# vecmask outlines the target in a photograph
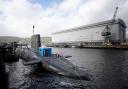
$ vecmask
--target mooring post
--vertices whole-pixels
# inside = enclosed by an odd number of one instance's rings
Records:
[[[3,55],[3,51],[2,53],[3,49],[0,47],[0,89],[9,89],[9,83],[8,79],[9,81],[8,77],[8,73],[6,72],[6,68],[4,62]]]

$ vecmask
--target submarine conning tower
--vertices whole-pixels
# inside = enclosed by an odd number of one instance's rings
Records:
[[[41,43],[40,34],[35,34],[31,36],[31,50],[36,53],[38,52],[38,48],[41,47]]]

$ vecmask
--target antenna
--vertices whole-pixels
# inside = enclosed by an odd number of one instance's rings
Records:
[[[113,16],[112,19],[115,19],[117,14],[118,8],[118,6],[117,6]]]
[[[34,30],[35,26],[33,24],[33,36],[34,34]]]

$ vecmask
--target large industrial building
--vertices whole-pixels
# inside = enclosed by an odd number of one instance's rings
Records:
[[[111,19],[113,20],[109,20],[97,23],[86,25],[70,29],[61,31],[60,32],[56,32],[52,34],[52,43],[57,44],[69,44],[82,43],[86,44],[90,43],[101,44],[106,43],[117,44],[124,43],[126,40],[126,25],[124,21],[120,19]]]

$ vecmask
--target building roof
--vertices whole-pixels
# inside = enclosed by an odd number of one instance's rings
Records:
[[[115,24],[119,24],[126,28],[126,26],[125,22],[121,19],[113,19],[109,20],[100,22],[87,25],[81,26],[78,27],[65,30],[52,33],[54,36],[54,34],[58,34],[70,32],[74,31],[83,30],[91,28],[103,26],[108,25]]]

